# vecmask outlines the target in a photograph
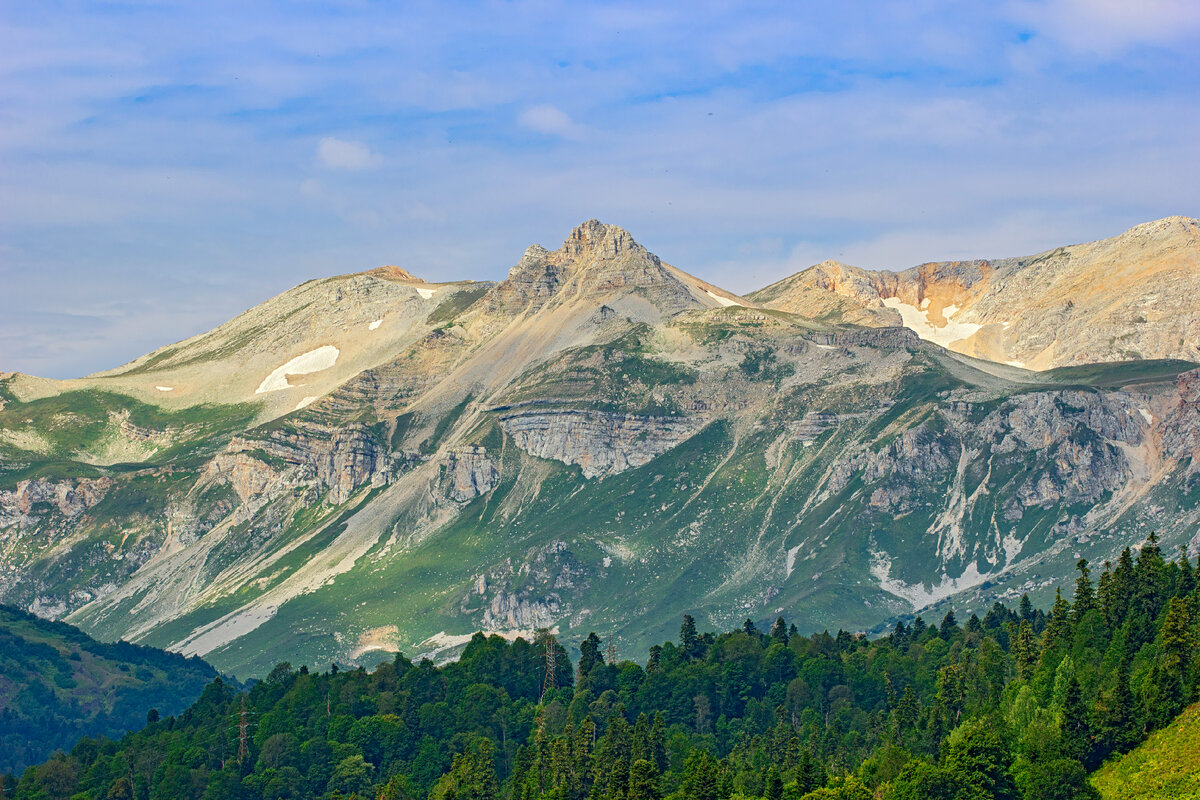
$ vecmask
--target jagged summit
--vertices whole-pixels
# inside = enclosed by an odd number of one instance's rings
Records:
[[[575,299],[588,298],[598,303],[614,296],[636,294],[646,300],[661,313],[672,314],[689,309],[748,304],[736,296],[712,286],[667,264],[640,244],[623,228],[591,219],[575,227],[558,250],[550,251],[536,244],[527,248],[521,259],[510,271],[507,279],[494,288],[488,306],[495,311],[537,310],[555,297]]]
[[[619,226],[606,224],[591,218],[574,228],[563,244],[562,250],[576,256],[587,254],[618,256],[625,252],[636,251],[643,254],[650,255],[646,249],[636,242],[628,232]]]

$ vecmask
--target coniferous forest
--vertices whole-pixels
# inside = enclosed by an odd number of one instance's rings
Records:
[[[654,646],[644,664],[614,659],[594,633],[582,644],[577,665],[549,634],[534,642],[476,635],[456,662],[440,666],[399,656],[372,671],[331,669],[322,674],[283,663],[245,693],[214,679],[197,702],[180,715],[157,718],[118,741],[83,739],[69,752],[3,781],[3,797],[147,800],[151,798],[375,798],[615,800],[760,798],[798,800],[1064,800],[1097,797],[1086,776],[1109,757],[1127,751],[1173,719],[1198,694],[1195,638],[1200,625],[1198,575],[1184,554],[1169,561],[1152,536],[1136,554],[1128,550],[1096,575],[1080,560],[1074,590],[1043,612],[1023,598],[1015,610],[997,603],[982,617],[903,621],[878,640],[848,633],[801,635],[782,618],[763,631],[748,621],[742,629],[716,635],[698,632],[692,617],[684,617],[678,641]]]

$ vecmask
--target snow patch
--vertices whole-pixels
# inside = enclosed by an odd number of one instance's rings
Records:
[[[1005,364],[1019,368],[1024,368],[1026,364],[1022,361],[1018,360],[1009,360],[1004,362]]]
[[[279,367],[267,376],[256,390],[256,394],[282,390],[292,388],[288,381],[288,376],[308,374],[328,369],[334,365],[339,355],[339,349],[329,344],[295,357]]]
[[[734,300],[719,295],[710,290],[706,290],[706,294],[715,300],[723,307],[737,306],[744,307],[744,305]]]
[[[298,410],[302,409],[306,407],[316,400],[317,400],[319,396],[306,396],[298,402],[294,410]]]
[[[926,587],[924,583],[910,584],[890,577],[892,559],[885,552],[873,552],[870,573],[879,581],[880,588],[886,592],[909,602],[915,610],[929,606],[960,592],[979,585],[1000,573],[980,573],[975,561],[968,564],[962,575],[953,579],[943,572],[938,583]]]
[[[1153,423],[1153,418],[1151,413],[1148,409],[1144,408],[1139,408],[1138,410],[1148,424]]]
[[[801,546],[799,545],[787,550],[786,555],[786,573],[785,580],[790,577],[794,569],[796,559]],[[806,446],[812,444],[805,442]]]
[[[383,321],[381,318],[372,322],[368,326],[369,330],[373,331],[379,328]]]
[[[897,296],[883,299],[884,306],[899,311],[904,326],[914,331],[920,338],[948,348],[951,344],[968,338],[980,330],[983,326],[974,323],[954,322],[950,319],[960,310],[954,305],[947,305],[942,312],[947,324],[941,327],[936,327],[930,322],[928,312],[903,302]]]
[[[155,387],[158,391],[165,392],[169,392],[174,390],[174,387],[168,386],[157,386]]]
[[[416,288],[417,293],[424,299],[429,299],[433,297],[437,290],[438,289],[432,289]]]

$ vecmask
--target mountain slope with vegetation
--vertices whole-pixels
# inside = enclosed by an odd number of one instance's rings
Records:
[[[1136,554],[1127,550],[1095,580],[1081,561],[1072,602],[1060,597],[1047,614],[1023,599],[1015,610],[996,603],[984,617],[947,615],[936,625],[918,618],[875,640],[843,631],[804,636],[779,618],[766,633],[747,620],[740,630],[713,636],[684,616],[678,639],[653,647],[644,664],[618,659],[595,634],[583,640],[574,666],[561,645],[543,633],[535,642],[474,635],[458,661],[441,666],[397,656],[375,668],[317,674],[282,663],[246,694],[214,680],[193,707],[115,742],[86,739],[69,752],[26,772],[10,795],[20,798],[304,798],[593,800],[897,800],[969,798],[980,800],[1095,800],[1086,773],[1111,755],[1129,751],[1155,730],[1165,729],[1197,692],[1197,582],[1195,566],[1184,559],[1165,561],[1153,536]]]
[[[241,677],[266,675],[275,661],[372,665],[396,650],[444,661],[480,630],[513,639],[543,626],[577,638],[595,629],[642,654],[686,612],[715,630],[787,614],[800,630],[880,631],[919,612],[940,615],[950,602],[967,615],[1025,594],[1047,603],[1080,557],[1100,564],[1155,530],[1166,548],[1192,544],[1200,521],[1200,372],[1188,361],[1149,360],[1032,371],[963,356],[925,340],[906,327],[862,327],[759,306],[666,264],[618,227],[589,220],[554,251],[532,245],[499,284],[424,284],[405,273],[376,271],[306,284],[201,337],[90,380],[88,390],[39,384],[19,375],[0,381],[0,599],[46,616],[65,619],[104,639],[126,639],[195,655]],[[218,364],[232,403],[177,392],[192,371]],[[151,404],[162,368],[178,386]],[[116,391],[135,378],[151,388]],[[277,327],[280,345],[263,343]]]
[[[0,605],[0,771],[19,773],[25,766],[45,760],[53,751],[70,749],[82,736],[116,737],[144,726],[148,715],[180,713],[198,697],[206,684],[216,677],[216,670],[201,660],[122,642],[111,644],[98,642],[72,626],[42,619],[12,607]]]
[[[1107,763],[1090,779],[1103,800],[1183,800],[1200,796],[1200,705],[1192,705],[1168,726],[1152,734],[1149,739],[1132,751]]]

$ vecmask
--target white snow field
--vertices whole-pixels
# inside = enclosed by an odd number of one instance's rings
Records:
[[[313,402],[318,399],[318,396],[306,396],[298,402],[294,410],[299,410],[305,408]]]
[[[165,392],[169,392],[174,390],[174,387],[168,386],[157,386],[155,387],[158,391]]]
[[[424,299],[428,299],[432,298],[437,291],[437,289],[432,289],[416,288],[417,293]]]
[[[383,321],[381,318],[370,323],[368,327],[369,330],[373,331],[379,328]]]
[[[338,348],[330,345],[326,345],[295,357],[276,369],[267,376],[256,390],[256,394],[282,390],[292,388],[288,381],[288,375],[301,375],[321,371],[331,367],[335,364],[339,354]]]
[[[944,308],[942,314],[946,321],[945,327],[934,327],[928,319],[928,312],[906,303],[895,297],[890,297],[883,300],[884,306],[899,311],[904,326],[914,331],[920,338],[947,348],[953,343],[970,337],[984,326],[972,323],[955,322],[951,319],[958,310],[957,306],[949,305]]]
[[[744,306],[736,301],[719,295],[710,290],[706,290],[706,293],[723,307],[738,306]]]

